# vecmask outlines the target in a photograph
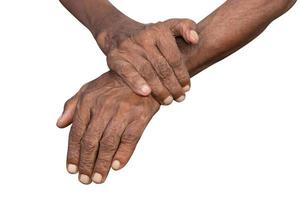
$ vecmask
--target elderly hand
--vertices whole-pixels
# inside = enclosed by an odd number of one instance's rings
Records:
[[[152,117],[159,109],[160,105],[152,96],[142,97],[137,95],[113,72],[107,72],[98,78],[84,85],[76,95],[66,102],[63,113],[57,123],[58,127],[63,128],[72,123],[69,138],[69,143],[67,157],[67,169],[71,174],[79,172],[79,181],[85,184],[89,184],[92,180],[96,183],[103,183],[107,176],[111,167],[117,170],[125,166],[132,154],[146,126]]]
[[[185,100],[185,92],[189,90],[190,86],[190,79],[189,74],[176,42],[175,37],[181,37],[189,44],[196,44],[199,39],[196,30],[196,23],[188,19],[171,19],[166,21],[148,25],[144,25],[138,24],[134,25],[130,24],[116,25],[126,30],[106,32],[100,33],[97,37],[97,41],[102,50],[107,53],[107,60],[108,66],[120,76],[137,95],[148,96],[152,90],[152,95],[162,104],[169,105],[174,99],[179,102]]]

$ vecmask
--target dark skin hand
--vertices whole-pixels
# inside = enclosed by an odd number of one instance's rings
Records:
[[[236,51],[249,42],[262,32],[272,21],[287,11],[297,1],[293,0],[278,0],[274,1],[252,0],[232,0],[226,2],[210,15],[200,22],[197,26],[197,31],[200,37],[199,45],[195,46],[189,46],[182,40],[178,38],[177,43],[182,53],[183,58],[189,71],[190,75],[194,75],[211,65],[217,62]],[[76,113],[82,113],[82,116],[89,112],[85,108],[95,104],[91,103],[82,107],[79,100],[87,86],[84,86],[79,92],[67,102],[63,114],[58,121],[57,125],[62,128],[67,126],[73,122],[73,126],[78,126],[78,129],[84,130],[82,123],[76,122]],[[111,165],[117,170],[122,168],[129,158],[124,160],[115,157],[111,160],[113,164],[103,164],[103,168],[106,168],[101,176],[106,178],[108,172]],[[95,92],[89,94],[92,96],[100,96],[95,98],[104,99],[108,98],[112,101],[110,97],[117,98],[119,93],[130,98],[133,94],[127,87],[128,93],[124,93],[120,90],[116,90],[113,94],[105,95]],[[89,183],[92,176],[90,171],[81,171],[79,166],[79,173],[85,175],[81,182],[85,183]],[[128,106],[136,107],[138,99],[142,100],[147,97],[136,96],[136,101],[131,100],[127,102]],[[77,165],[69,165],[67,170],[71,173],[76,173],[78,169]],[[106,116],[110,116],[110,112],[102,110],[102,115],[98,116],[99,120]],[[99,136],[98,134],[102,135],[101,131],[96,131],[92,140],[98,141]],[[81,146],[77,144],[77,149],[67,154],[79,154]],[[123,112],[123,119],[136,112],[130,110],[130,112]],[[87,154],[80,154],[77,158],[86,160]],[[149,120],[155,114],[147,111]],[[115,129],[111,134],[118,135],[122,135]],[[132,153],[134,149],[128,147],[125,151]],[[115,102],[109,104],[105,107],[116,106]],[[124,82],[120,81],[119,85],[123,83],[124,90],[126,90],[126,86]],[[103,109],[99,104],[96,110]],[[68,164],[75,164],[75,162],[68,162]],[[124,120],[119,117],[120,123]],[[116,88],[121,88],[117,84]],[[106,145],[103,141],[102,145]],[[112,78],[113,83],[115,78]],[[73,136],[70,133],[70,138]],[[103,182],[104,178],[100,181]],[[119,161],[119,163],[113,161]]]
[[[107,72],[98,78],[84,85],[78,93],[67,103],[65,108],[68,109],[76,100],[76,111],[74,112],[73,123],[70,132],[67,159],[67,168],[70,173],[77,173],[79,170],[79,180],[85,184],[89,184],[92,180],[96,183],[103,183],[105,180],[112,165],[114,169],[120,169],[125,166],[132,154],[146,126],[152,117],[158,110],[160,105],[152,96],[142,97],[135,94],[122,80],[118,75],[113,72]]]
[[[174,99],[178,102],[185,100],[185,92],[189,90],[190,86],[190,79],[188,71],[183,60],[179,49],[176,43],[175,37],[182,37],[186,43],[191,45],[197,44],[199,39],[196,30],[196,23],[188,19],[172,19],[162,22],[151,24],[142,24],[131,19],[123,14],[118,10],[107,0],[84,0],[80,1],[74,0],[61,0],[62,4],[80,21],[89,29],[94,36],[99,46],[107,57],[107,61],[109,68],[117,73],[128,85],[135,93],[145,97],[151,93],[161,104],[169,105]]]
[[[185,96],[185,92],[189,90],[190,86],[190,78],[185,64],[182,59],[181,53],[176,43],[175,37],[182,35],[186,42],[191,43],[198,43],[198,36],[195,31],[193,37],[189,36],[191,29],[196,27],[196,24],[190,20],[186,19],[172,19],[166,21],[144,26],[144,28],[136,32],[134,32],[124,40],[116,42],[116,46],[110,50],[107,59],[108,66],[120,76],[122,77],[132,90],[141,95],[149,95],[148,91],[143,93],[140,89],[147,88],[151,88],[153,96],[162,104],[168,105],[172,102],[173,98],[178,102],[184,101]],[[106,34],[100,34],[98,38],[103,38]]]

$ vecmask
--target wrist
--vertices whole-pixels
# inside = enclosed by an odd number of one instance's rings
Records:
[[[135,21],[124,15],[123,16],[119,16],[118,19],[110,20],[114,22],[114,23],[107,27],[96,32],[94,36],[99,46],[106,56],[110,51],[118,46],[121,42],[130,37],[133,33],[142,30],[140,29],[144,29],[145,25],[136,21]]]
[[[107,0],[92,0],[76,1],[69,3],[65,0],[60,0],[68,10],[88,28],[97,42],[100,47],[105,54],[113,45],[115,40],[120,40],[133,31],[138,28],[142,26],[142,24],[135,21],[125,15],[115,7]]]

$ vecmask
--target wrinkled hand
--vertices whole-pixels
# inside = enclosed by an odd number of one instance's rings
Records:
[[[132,154],[146,126],[152,117],[158,110],[160,106],[158,102],[151,96],[143,97],[137,95],[113,72],[107,72],[98,78],[84,85],[76,95],[66,102],[63,113],[56,125],[61,128],[65,127],[72,123],[72,126],[70,131],[67,158],[67,169],[71,174],[79,172],[79,180],[85,184],[90,184],[92,180],[96,183],[103,183],[107,176],[111,167],[117,170],[125,166]]]
[[[104,49],[106,44],[109,48],[107,58],[108,66],[120,76],[136,94],[146,96],[151,93],[162,104],[169,105],[174,99],[179,102],[184,100],[185,96],[185,92],[189,90],[190,86],[190,77],[176,42],[175,37],[181,37],[189,44],[196,44],[199,39],[196,30],[196,23],[188,19],[171,19],[166,21],[143,26],[139,28],[130,28],[134,31],[123,31],[127,33],[109,37],[105,33],[101,34],[97,37],[98,45]],[[112,41],[107,42],[108,39]]]

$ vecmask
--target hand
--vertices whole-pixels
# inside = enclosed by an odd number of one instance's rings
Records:
[[[107,0],[93,1],[78,1],[60,0],[65,7],[81,22],[88,28],[96,39],[98,44],[102,50],[108,57],[108,61],[109,67],[123,78],[124,80],[135,93],[144,96],[150,95],[152,88],[152,95],[162,104],[170,104],[174,98],[179,102],[184,100],[185,96],[184,92],[189,90],[190,86],[190,78],[178,48],[175,41],[175,37],[181,36],[188,44],[194,44],[198,43],[199,37],[195,31],[196,25],[193,21],[186,19],[173,19],[149,25],[142,24],[132,19],[125,15],[116,8]]]
[[[176,43],[175,37],[181,36],[188,44],[196,44],[199,40],[198,35],[195,30],[197,25],[192,21],[187,19],[173,19],[149,25],[137,24],[135,27],[132,22],[128,26],[124,25],[121,27],[129,27],[130,30],[116,30],[111,33],[103,32],[98,35],[97,40],[100,47],[108,54],[107,57],[108,66],[120,76],[137,95],[148,96],[152,90],[152,95],[162,104],[166,105],[171,103],[173,99],[179,102],[184,100],[185,96],[185,92],[189,90],[190,86],[190,79],[188,71],[182,58],[181,53]]]
[[[111,167],[116,170],[123,168],[130,158],[146,126],[153,116],[159,109],[160,105],[152,96],[142,97],[137,95],[113,72],[108,72],[83,86],[78,93],[66,102],[63,113],[57,123],[58,127],[63,128],[72,123],[69,138],[69,143],[67,157],[67,169],[71,174],[79,172],[79,180],[85,184],[89,184],[92,180],[96,183],[103,183],[107,176]]]

